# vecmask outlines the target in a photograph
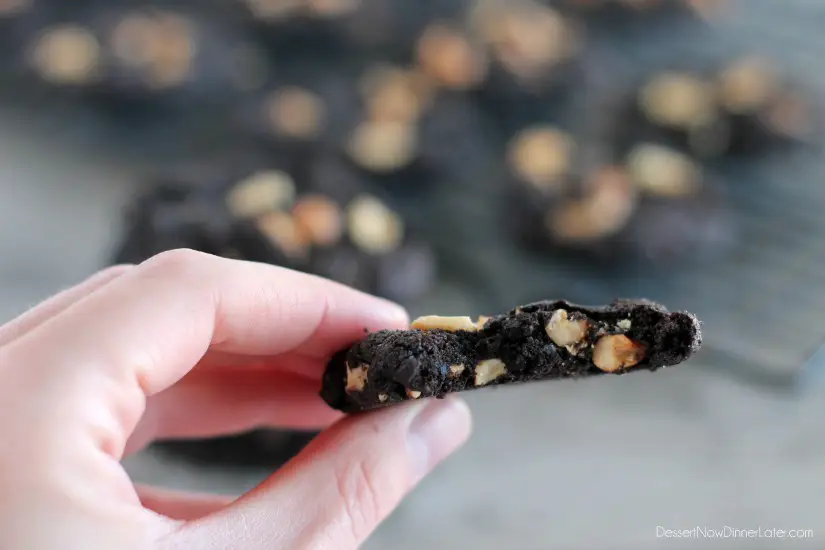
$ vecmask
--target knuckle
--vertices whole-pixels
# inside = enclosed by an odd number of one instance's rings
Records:
[[[131,270],[135,268],[135,264],[115,264],[104,269],[102,273],[112,274],[114,275],[124,273]]]
[[[336,485],[343,508],[342,512],[351,532],[355,545],[360,544],[378,524],[387,512],[387,506],[383,499],[376,468],[365,458],[355,458],[336,470]]]
[[[144,266],[165,274],[170,273],[175,274],[183,272],[186,273],[203,265],[208,260],[209,255],[192,249],[182,248],[162,252],[154,256],[145,262]]]
[[[126,273],[132,270],[135,266],[127,264],[120,264],[107,267],[98,272],[95,277],[102,279],[108,279],[117,277]]]

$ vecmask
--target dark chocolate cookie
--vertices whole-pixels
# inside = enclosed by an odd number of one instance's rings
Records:
[[[637,85],[619,102],[612,132],[617,151],[621,152],[640,140],[653,140],[664,143],[704,160],[725,160],[734,156],[752,157],[782,151],[789,147],[814,146],[821,140],[821,115],[806,91],[787,77],[777,62],[757,55],[738,55],[721,62],[685,64],[651,72]]]
[[[428,244],[421,239],[413,227],[381,197],[371,192],[357,177],[344,181],[340,171],[335,179],[326,179],[321,169],[328,161],[308,149],[304,155],[292,155],[287,158],[231,158],[168,174],[149,184],[126,210],[127,231],[116,255],[116,262],[140,262],[155,254],[175,248],[189,248],[216,255],[282,266],[319,275],[386,298],[407,303],[425,294],[436,281],[436,260]]]
[[[694,315],[684,312],[670,312],[661,305],[645,300],[618,300],[605,307],[586,307],[558,300],[534,303],[517,308],[505,314],[475,322],[465,317],[422,317],[413,322],[410,330],[379,331],[334,355],[324,375],[321,397],[333,408],[347,412],[364,411],[424,397],[442,398],[449,394],[488,386],[567,378],[580,378],[608,373],[619,374],[642,369],[652,371],[684,362],[700,348],[702,339],[699,322]]]
[[[527,245],[543,253],[562,251],[588,260],[609,261],[612,265],[645,263],[665,267],[717,257],[736,242],[737,224],[724,193],[725,187],[698,162],[680,149],[655,141],[639,141],[624,145],[620,150],[610,151],[612,144],[604,143],[605,152],[600,151],[597,143],[576,140],[573,134],[552,126],[536,126],[519,133],[508,148],[508,162],[512,179],[510,192],[515,230]]]

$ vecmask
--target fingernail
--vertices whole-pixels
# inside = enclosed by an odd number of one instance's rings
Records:
[[[457,398],[431,399],[428,405],[419,409],[408,428],[407,443],[415,482],[419,480],[432,470],[435,466],[457,449],[467,440],[471,429],[471,417],[469,409],[463,401]]]

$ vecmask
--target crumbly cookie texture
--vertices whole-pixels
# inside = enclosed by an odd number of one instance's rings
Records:
[[[594,307],[577,305],[563,300],[553,300],[524,305],[505,314],[473,321],[469,318],[428,316],[414,321],[409,330],[386,330],[373,333],[336,354],[329,363],[324,376],[321,396],[332,408],[351,413],[389,406],[408,400],[430,397],[442,398],[449,394],[497,385],[625,373],[640,370],[652,371],[682,363],[698,351],[702,342],[700,323],[694,315],[686,312],[670,312],[662,305],[646,300],[618,300],[607,306]]]

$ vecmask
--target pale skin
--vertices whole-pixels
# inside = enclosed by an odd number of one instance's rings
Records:
[[[420,480],[467,439],[471,426],[469,410],[459,399],[424,400],[347,418],[330,409],[318,396],[324,364],[331,354],[371,330],[406,327],[409,319],[401,307],[318,278],[275,267],[231,260],[183,250],[161,254],[140,265],[112,267],[53,297],[0,328],[0,547],[29,550],[168,549],[357,549]],[[256,488],[238,498],[181,493],[134,485],[119,461],[157,439],[222,435],[262,426],[325,429],[306,450]]]

